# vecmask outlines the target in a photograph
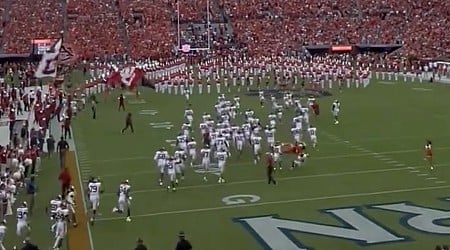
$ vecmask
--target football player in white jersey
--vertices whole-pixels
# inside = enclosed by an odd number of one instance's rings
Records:
[[[66,202],[62,202],[58,208],[55,215],[55,230],[54,228],[55,236],[55,241],[53,247],[54,250],[58,250],[62,247],[62,243],[67,233],[67,223],[69,212],[69,211],[65,203]]]
[[[225,182],[225,178],[224,180],[223,176],[227,159],[230,156],[229,151],[228,153],[226,149],[220,149],[222,150],[218,151],[216,157],[217,157],[219,172],[220,170],[220,175],[218,181],[218,183],[223,183]]]
[[[92,226],[96,217],[98,206],[99,208],[100,193],[102,192],[101,187],[101,182],[96,178],[92,178],[90,182],[88,183],[87,192],[91,206],[92,210],[92,214],[90,220]]]
[[[4,240],[5,240],[6,232],[7,229],[6,224],[4,221],[1,221],[0,224],[0,250],[6,250],[6,249],[3,244]]]
[[[159,185],[161,186],[163,185],[163,181],[165,170],[166,162],[169,157],[169,153],[168,152],[165,148],[162,148],[156,152],[154,158],[155,161],[160,174],[159,181]]]
[[[205,145],[205,147],[201,149],[200,153],[202,157],[202,165],[201,163],[203,170],[204,168],[204,181],[207,181],[207,174],[209,170],[211,155],[211,150],[209,147],[209,145]]]
[[[185,135],[181,133],[177,136],[176,141],[176,145],[177,147],[182,149],[182,150],[186,151],[187,147],[187,140],[189,138]]]
[[[174,158],[176,161],[175,167],[176,173],[182,180],[185,178],[185,172],[184,174],[185,167],[184,163],[187,158],[185,151],[181,150],[182,149],[177,149],[174,154]],[[177,185],[178,183],[178,179],[177,177],[175,181]]]
[[[311,143],[312,143],[312,147],[315,148],[317,147],[317,131],[316,127],[315,127],[312,125],[310,125],[308,129],[308,131]]]
[[[77,225],[75,205],[75,187],[73,186],[71,186],[68,191],[66,196],[66,200],[67,204],[70,214],[70,218],[73,226],[76,227]]]
[[[264,133],[265,131],[265,133],[268,146],[271,148],[275,145],[275,131],[276,131],[274,127],[270,126],[266,126]]]
[[[264,107],[265,100],[264,91],[259,91],[259,96],[260,104],[261,108],[265,108]]]
[[[223,134],[219,134],[215,141],[216,149],[217,151],[228,150],[229,147],[228,142]]]
[[[277,141],[275,145],[273,147],[273,157],[274,165],[274,170],[277,170],[277,164],[279,170],[282,170],[282,154],[281,143]]]
[[[127,216],[126,221],[129,222],[131,221],[131,211],[130,207],[132,198],[130,194],[131,187],[128,180],[124,180],[119,186],[118,195],[118,206],[113,208],[113,213],[118,213],[122,214],[125,210],[125,208],[127,212]]]
[[[301,110],[303,116],[303,120],[304,124],[306,127],[307,129],[309,125],[309,108],[305,107],[302,107]]]
[[[190,160],[190,165],[192,166],[196,159],[196,150],[197,144],[194,138],[192,137],[191,137],[187,144],[188,152]]]
[[[245,141],[245,137],[244,132],[242,129],[239,129],[236,134],[235,136],[236,144],[236,150],[237,150],[239,154],[238,157],[240,157],[242,155]]]
[[[59,195],[54,199],[50,200],[49,208],[48,206],[46,209],[47,213],[49,213],[51,220],[55,222],[56,214],[58,209],[62,203],[63,202],[62,199],[61,195]],[[51,231],[53,232],[56,224],[53,224],[51,227]]]
[[[337,100],[335,100],[332,105],[332,111],[331,109],[334,119],[334,124],[339,124],[339,120],[338,118],[340,110],[340,102]]]
[[[301,141],[301,135],[302,131],[301,128],[296,127],[292,127],[294,128],[291,128],[291,132],[293,136],[294,140],[296,143],[300,143]]]
[[[182,132],[183,130],[183,135],[185,135],[187,137],[191,136],[190,135],[191,129],[192,131],[191,124],[187,122],[183,124],[181,128]]]
[[[276,126],[277,121],[277,117],[275,113],[270,113],[268,116],[269,126],[274,127]]]
[[[304,117],[300,114],[298,115],[297,116],[293,118],[293,127],[298,128],[301,130],[302,130],[303,118]]]
[[[27,203],[23,201],[22,205],[17,208],[16,213],[17,223],[16,232],[17,236],[21,237],[28,236],[28,233],[29,235],[31,229],[28,223],[28,210]],[[27,230],[26,231],[26,232],[23,231]]]
[[[187,122],[187,123],[192,124],[193,120],[193,117],[194,113],[191,107],[190,107],[186,108],[186,109],[184,113],[184,116]]]
[[[251,142],[253,147],[254,163],[254,164],[258,164],[257,163],[260,159],[261,142],[262,138],[258,135],[260,134],[253,134],[251,138]]]
[[[176,185],[178,182],[176,175],[177,169],[176,171],[176,166],[179,164],[181,164],[181,160],[177,159],[171,157],[167,162],[167,172],[169,180],[170,185],[167,185],[167,189],[168,191],[172,189],[172,191],[176,192]]]

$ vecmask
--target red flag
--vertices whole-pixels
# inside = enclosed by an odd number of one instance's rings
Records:
[[[135,67],[125,67],[125,68],[118,72],[114,72],[107,80],[108,85],[115,87],[118,85],[125,87],[129,89],[135,89],[143,79],[145,75],[144,71]]]

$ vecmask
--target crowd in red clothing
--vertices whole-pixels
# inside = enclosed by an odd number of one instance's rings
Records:
[[[235,42],[248,48],[249,53],[253,55],[284,54],[292,50],[296,50],[305,44],[404,43],[404,48],[400,51],[401,55],[420,57],[450,57],[450,37],[447,32],[450,28],[450,2],[437,0],[422,1],[402,0],[393,1],[359,0],[305,0],[210,0],[210,16],[212,22],[229,21],[233,28]],[[177,11],[177,1],[173,0],[156,1],[130,0],[107,0],[97,1],[82,0],[68,2],[67,16],[68,24],[68,39],[85,58],[100,57],[114,54],[121,55],[125,53],[128,42],[131,48],[131,57],[136,58],[151,57],[157,59],[173,55],[177,39],[176,21]],[[4,48],[6,52],[18,53],[30,51],[30,39],[56,37],[62,27],[63,17],[62,4],[54,1],[43,0],[38,2],[34,0],[29,1],[20,0],[13,1],[10,11],[10,18],[4,24]],[[181,0],[179,4],[180,22],[206,23],[206,0]],[[123,33],[128,33],[129,41],[125,38]],[[120,28],[124,22],[125,32]],[[34,10],[39,6],[39,11]]]

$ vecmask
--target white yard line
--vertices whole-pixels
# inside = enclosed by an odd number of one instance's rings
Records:
[[[418,167],[422,167],[422,165],[417,166],[400,168],[392,168],[380,169],[368,170],[354,171],[331,173],[322,174],[299,176],[293,176],[287,177],[277,178],[278,181],[285,181],[305,179],[316,178],[331,177],[351,175],[367,174],[382,173],[396,171],[401,171],[411,169]],[[229,182],[222,184],[216,184],[218,183],[210,184],[197,185],[183,186],[181,185],[177,190],[182,190],[201,189],[214,187],[229,186],[250,184],[259,183],[263,183],[267,182],[267,179],[252,179],[254,180],[237,181],[233,182]],[[139,193],[143,193],[160,192],[167,190],[164,188],[159,187],[157,188],[137,190],[132,191],[133,194]],[[118,194],[114,192],[104,193],[103,196],[115,196]],[[450,164],[441,164],[437,166],[450,166]]]
[[[82,178],[83,178],[82,172],[80,168],[80,163],[78,157],[78,153],[76,148],[75,137],[74,133],[72,128],[72,134],[73,146],[73,150],[75,153],[75,157],[78,175],[79,177],[79,183],[81,190],[82,201],[81,202],[83,205],[84,213],[87,215],[88,211],[86,203],[86,199],[84,191],[84,186]],[[89,242],[90,246],[90,250],[94,250],[94,247],[92,234],[91,229],[89,223],[89,221],[86,221],[86,225],[88,232]]]
[[[375,153],[371,151],[373,153],[365,153],[347,154],[337,155],[323,156],[319,156],[317,157],[311,156],[311,159],[318,160],[336,159],[345,158],[358,157],[371,156],[385,154],[383,155],[398,154],[417,152],[421,152],[423,150],[419,149],[415,148],[416,149],[397,150],[393,151],[389,151],[379,152]],[[153,157],[149,156],[137,156],[133,157],[128,157],[111,159],[107,159],[92,161],[88,161],[84,163],[87,164],[94,165],[97,163],[105,163],[121,161],[145,160],[149,160],[149,159],[153,160]],[[441,150],[450,149],[450,147],[436,147],[435,150]],[[108,166],[108,168],[114,167],[114,165],[110,165],[112,166]],[[123,166],[121,165],[117,165],[121,167]]]
[[[142,214],[134,215],[133,218],[151,217],[167,215],[172,215],[192,213],[206,212],[239,208],[250,207],[254,207],[270,205],[286,204],[302,202],[319,201],[323,200],[338,199],[361,197],[366,197],[382,195],[404,193],[416,192],[423,191],[446,189],[450,188],[450,185],[443,186],[437,186],[416,188],[388,190],[375,192],[369,192],[357,193],[345,194],[326,196],[319,196],[315,197],[294,199],[274,201],[236,205],[222,206],[202,208],[181,210],[168,211],[164,212],[158,212]],[[97,219],[97,221],[108,221],[123,220],[123,217],[107,217]]]

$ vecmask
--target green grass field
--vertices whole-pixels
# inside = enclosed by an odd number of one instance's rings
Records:
[[[126,113],[118,111],[114,99],[120,92],[112,93],[110,102],[98,105],[98,120],[92,120],[88,109],[74,120],[74,133],[81,178],[85,181],[91,176],[100,176],[105,192],[101,199],[100,218],[90,229],[94,250],[131,249],[137,237],[142,237],[150,249],[174,249],[179,230],[184,230],[195,249],[209,250],[236,249],[274,249],[279,250],[302,249],[355,249],[420,250],[433,249],[435,245],[446,243],[450,233],[448,203],[450,184],[447,180],[450,175],[449,132],[450,118],[447,114],[450,103],[447,92],[449,87],[444,85],[403,83],[388,85],[374,82],[367,89],[345,89],[342,93],[334,92],[333,96],[319,99],[322,115],[311,120],[318,128],[319,151],[308,148],[310,157],[302,168],[291,171],[286,167],[275,175],[279,182],[277,186],[268,185],[265,179],[265,163],[254,165],[249,149],[239,160],[234,154],[228,162],[225,184],[217,184],[214,174],[206,184],[201,175],[188,167],[186,179],[180,183],[177,192],[168,192],[157,184],[158,173],[152,158],[156,150],[163,146],[172,150],[170,143],[176,136],[183,121],[185,101],[183,96],[155,94],[153,90],[142,89],[142,97],[145,102],[136,104],[133,96],[129,96],[128,111],[134,113],[135,133],[122,135],[120,131]],[[127,178],[132,186],[132,223],[111,212],[117,201],[116,191],[120,182]],[[203,95],[194,94],[191,99],[193,109],[196,114],[193,134],[199,138],[198,123],[203,112],[212,112],[217,94]],[[264,124],[270,107],[260,108],[258,97],[247,97],[241,92],[241,109],[253,108]],[[422,151],[426,139],[432,139],[437,167],[433,172],[425,164]],[[291,143],[290,122],[293,114],[290,110],[285,115],[285,122],[277,128],[277,140]],[[341,123],[334,126],[329,109],[334,98],[342,102]],[[39,235],[42,242],[49,237]],[[41,185],[55,185],[48,182]]]

